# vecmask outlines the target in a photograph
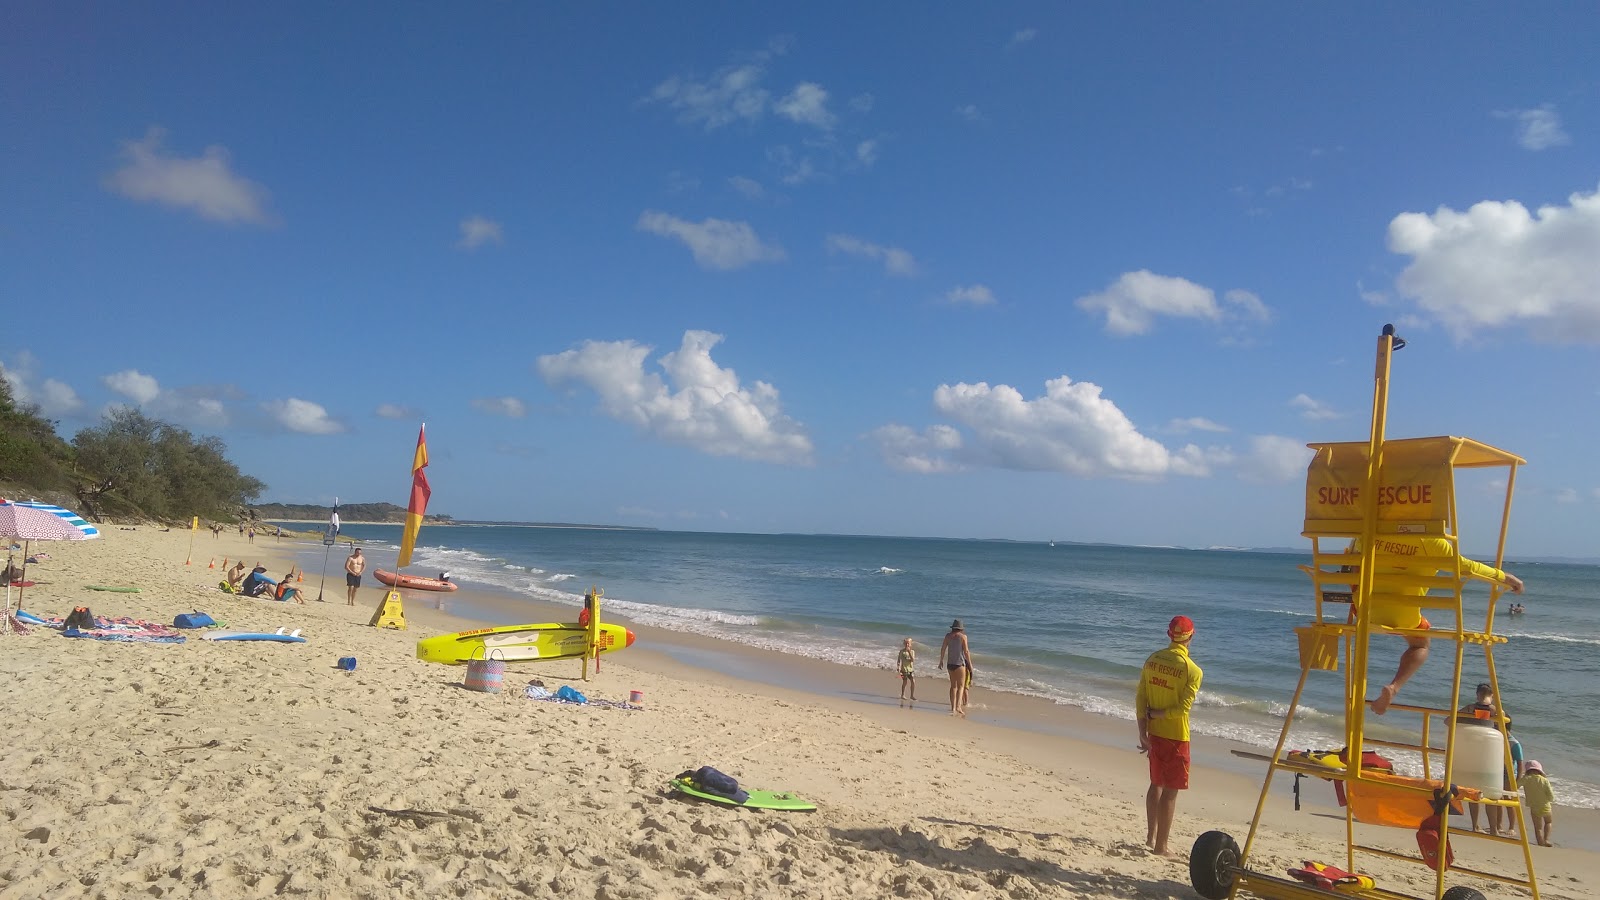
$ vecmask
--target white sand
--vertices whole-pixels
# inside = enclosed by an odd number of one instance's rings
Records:
[[[75,605],[170,623],[173,614],[199,608],[242,630],[300,627],[309,643],[120,644],[65,638],[51,631],[0,638],[0,696],[8,739],[0,787],[0,898],[79,897],[799,897],[1193,897],[1184,858],[1199,832],[1220,827],[1243,839],[1260,784],[1241,776],[1202,770],[1180,804],[1172,860],[1144,850],[1143,762],[1129,750],[752,684],[671,663],[640,646],[605,658],[602,674],[580,688],[593,697],[623,700],[630,689],[645,692],[642,712],[523,700],[519,688],[535,676],[553,688],[579,672],[578,660],[512,667],[501,696],[463,690],[463,669],[420,663],[412,653],[416,639],[471,626],[410,602],[408,632],[366,627],[380,592],[364,587],[360,607],[345,607],[342,577],[328,579],[327,603],[298,606],[232,597],[215,590],[223,555],[265,559],[274,578],[287,568],[289,544],[200,534],[195,565],[183,566],[189,533],[112,530],[99,542],[45,546],[54,559],[31,569],[26,609],[61,616]],[[1272,873],[1310,857],[1342,863],[1343,816],[1292,811],[1276,796],[1251,864]],[[814,814],[759,812],[681,801],[662,791],[671,775],[701,764],[713,764],[748,786],[795,790],[820,804]],[[1600,872],[1592,852],[1535,848],[1543,897],[1592,897]],[[1361,858],[1383,887],[1431,897],[1431,875],[1418,865]],[[1516,872],[1520,849],[1458,838],[1458,864]],[[1367,836],[1381,845],[1414,850],[1411,834],[1389,829]],[[139,584],[140,594],[91,593],[83,584]],[[894,691],[893,683],[863,669],[863,690]],[[1502,898],[1527,892],[1453,877]],[[360,660],[353,674],[334,668],[348,654]],[[940,693],[938,679],[925,680],[924,696]]]

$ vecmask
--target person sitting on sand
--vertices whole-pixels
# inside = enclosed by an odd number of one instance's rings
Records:
[[[1375,541],[1375,551],[1386,556],[1430,558],[1425,570],[1414,570],[1409,566],[1391,564],[1378,567],[1374,574],[1374,585],[1377,593],[1424,596],[1428,589],[1401,585],[1385,585],[1385,574],[1433,575],[1441,571],[1441,567],[1456,554],[1455,546],[1445,538],[1434,536],[1396,534],[1378,536]],[[1371,701],[1371,709],[1376,716],[1385,714],[1403,686],[1422,666],[1428,657],[1430,640],[1426,637],[1406,634],[1407,649],[1403,652],[1393,679],[1381,688],[1377,698]],[[1432,626],[1422,615],[1420,606],[1389,605],[1374,611],[1370,621],[1375,627],[1426,631]],[[1508,587],[1513,593],[1520,594],[1524,588],[1523,582],[1512,574],[1462,556],[1459,562],[1464,575]],[[1359,552],[1359,547],[1352,543],[1352,550]]]
[[[939,668],[947,670],[950,680],[950,714],[965,717],[968,703],[970,683],[974,669],[968,641],[962,621],[956,618],[941,645]]]
[[[277,583],[265,575],[267,569],[263,566],[256,566],[242,582],[241,592],[244,596],[253,597],[261,597],[277,587]]]
[[[227,570],[225,577],[229,585],[237,591],[240,587],[247,571],[247,568],[241,558],[233,567]]]
[[[276,585],[275,596],[278,601],[286,602],[292,598],[296,603],[304,605],[305,601],[303,592],[292,584],[294,572],[292,570]]]

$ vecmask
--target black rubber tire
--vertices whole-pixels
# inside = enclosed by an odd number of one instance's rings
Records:
[[[1235,870],[1240,863],[1240,848],[1232,836],[1220,831],[1208,831],[1198,838],[1192,848],[1189,864],[1191,884],[1198,893],[1209,900],[1225,900],[1231,892],[1236,876]]]
[[[1486,900],[1485,896],[1478,890],[1465,886],[1458,885],[1447,890],[1443,896],[1443,900]]]

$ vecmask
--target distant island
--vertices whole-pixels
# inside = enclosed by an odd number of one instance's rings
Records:
[[[331,507],[308,504],[291,504],[270,503],[250,505],[249,510],[256,518],[264,520],[310,522],[327,520],[333,511]],[[338,510],[342,521],[404,524],[407,508],[391,503],[352,503],[339,505]],[[425,524],[444,525],[454,524],[453,517],[445,514],[429,514],[424,517]]]

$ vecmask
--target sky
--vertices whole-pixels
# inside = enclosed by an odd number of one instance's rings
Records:
[[[1211,546],[1299,546],[1309,442],[1367,438],[1377,335],[1391,322],[1408,344],[1394,359],[1389,435],[1463,434],[1522,456],[1507,539],[1512,554],[1600,557],[1600,66],[1600,17],[1589,4],[844,4],[63,4],[8,4],[0,54],[0,365],[15,394],[42,407],[68,439],[118,404],[223,440],[240,468],[268,483],[265,501],[406,503],[416,432],[426,422],[434,511],[466,519],[583,522],[731,532],[820,532]],[[1469,549],[1491,547],[1499,529],[1505,471],[1461,479],[1462,531]]]

